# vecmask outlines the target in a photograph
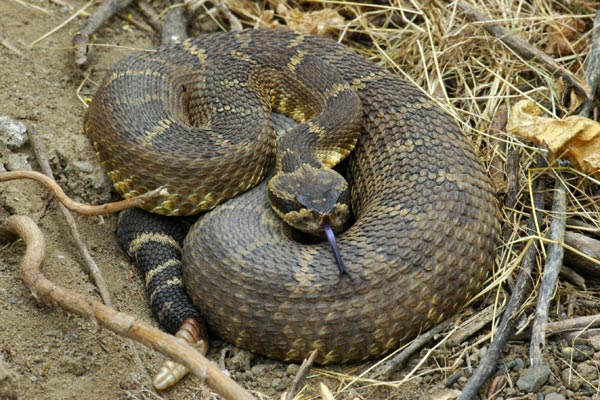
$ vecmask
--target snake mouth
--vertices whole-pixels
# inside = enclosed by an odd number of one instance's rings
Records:
[[[352,279],[342,259],[336,240],[334,231],[330,225],[326,224],[323,227],[324,232],[327,239],[334,254],[335,259],[339,269],[339,276],[341,280],[344,276],[348,276],[351,281]]]

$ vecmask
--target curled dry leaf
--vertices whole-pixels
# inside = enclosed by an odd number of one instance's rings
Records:
[[[514,105],[511,110],[511,114],[507,124],[507,132],[532,141],[537,144],[547,146],[552,159],[561,158],[567,159],[576,167],[587,174],[591,174],[600,179],[600,124],[588,118],[577,116],[572,116],[559,120],[542,116],[542,111],[533,101],[523,100]]]
[[[547,27],[548,36],[545,51],[546,54],[560,57],[573,54],[577,54],[587,47],[587,41],[582,39],[583,33],[586,29],[586,24],[582,19],[576,18],[570,18],[554,23]]]

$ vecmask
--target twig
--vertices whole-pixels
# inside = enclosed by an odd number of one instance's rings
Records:
[[[59,202],[59,207],[70,229],[79,251],[92,277],[104,303],[105,304],[112,307],[112,303],[108,289],[105,281],[100,270],[88,250],[80,235],[74,218],[70,211]],[[33,151],[40,166],[44,174],[53,179],[53,175],[42,140],[38,135],[34,127],[30,126],[28,129],[28,134]]]
[[[493,35],[526,61],[536,61],[547,70],[551,73],[564,79],[579,93],[589,99],[590,90],[580,79],[556,63],[553,58],[540,51],[532,46],[520,37],[512,33],[501,25],[492,21],[488,14],[463,1],[459,1],[457,4],[471,21],[478,22],[489,33]]]
[[[162,31],[162,24],[160,21],[160,16],[155,11],[153,7],[147,1],[143,0],[138,0],[137,5],[142,13],[146,18],[147,22],[151,25],[156,32],[160,34]]]
[[[146,32],[147,33],[154,34],[155,32],[153,28],[148,26],[142,22],[139,21],[134,18],[131,14],[127,13],[119,13],[115,15],[128,23],[129,23]]]
[[[100,4],[93,14],[81,28],[73,38],[72,43],[75,48],[74,50],[75,56],[75,63],[81,67],[85,66],[89,62],[92,50],[92,46],[89,46],[90,40],[90,36],[115,14],[129,5],[132,0],[106,0]]]
[[[600,260],[600,241],[589,237],[580,233],[568,231],[566,232],[564,240],[565,244],[596,260]],[[565,264],[587,276],[593,279],[600,279],[600,261],[595,263],[569,249],[565,249]]]
[[[571,217],[567,219],[567,228],[571,228],[588,233],[593,236],[598,236],[600,233],[600,229],[597,225],[586,222],[576,217]]]
[[[167,194],[165,188],[161,187],[141,195],[124,200],[100,205],[91,205],[77,202],[69,198],[58,184],[51,178],[41,173],[34,171],[12,171],[0,173],[0,182],[2,182],[19,179],[29,179],[37,181],[46,186],[66,208],[84,215],[104,215],[135,207],[141,207],[146,201],[161,197]]]
[[[255,400],[253,396],[224,374],[190,345],[143,322],[131,315],[119,312],[110,307],[81,295],[71,290],[60,287],[49,280],[43,275],[41,269],[45,256],[45,240],[40,230],[31,218],[24,216],[10,216],[0,230],[0,236],[8,237],[18,235],[25,241],[27,247],[21,263],[21,277],[32,292],[34,297],[49,305],[57,305],[68,311],[87,318],[120,335],[137,341],[183,364],[217,393],[227,399],[236,400]]]
[[[538,296],[535,317],[533,324],[529,355],[531,367],[535,368],[543,366],[542,352],[545,345],[545,340],[546,328],[548,321],[548,311],[550,302],[553,296],[559,272],[562,264],[564,251],[562,244],[564,240],[566,221],[566,192],[561,179],[556,179],[552,209],[552,219],[550,224],[549,239],[551,242],[547,248],[547,255]]]
[[[293,381],[291,386],[286,395],[285,400],[292,400],[297,392],[302,387],[318,353],[317,349],[312,351],[308,358],[304,359]]]
[[[600,75],[598,72],[600,69],[600,10],[598,10],[595,15],[594,22],[594,26],[592,30],[591,48],[587,58],[585,61],[584,65],[586,73],[586,80],[590,90],[589,96],[588,97],[582,106],[579,113],[580,115],[589,116],[591,113],[593,108]]]
[[[214,0],[213,3],[219,12],[225,15],[230,24],[230,29],[233,31],[238,31],[243,29],[242,23],[240,21],[229,9],[223,0]]]
[[[42,70],[43,72],[48,73],[49,71],[45,68],[34,61],[32,58],[25,54],[16,47],[7,39],[1,35],[0,36],[0,44],[2,45],[10,51],[29,62],[36,67]]]
[[[563,257],[563,265],[561,266],[559,274],[560,278],[572,284],[579,289],[585,291],[586,289],[586,282],[585,278],[578,273],[573,269],[564,264],[566,257]],[[564,249],[566,256],[567,249]]]
[[[82,7],[70,16],[64,21],[60,24],[51,30],[35,40],[30,43],[29,47],[32,48],[40,42],[47,38],[61,29],[81,14],[90,6],[95,2],[93,1],[89,1]]]
[[[187,31],[188,19],[186,8],[181,5],[169,7],[163,18],[161,37],[161,44],[168,44],[184,40],[189,37]]]
[[[547,337],[558,334],[575,331],[600,327],[600,313],[595,315],[587,316],[552,322],[549,322],[546,326],[546,333]],[[511,337],[514,340],[524,340],[531,337],[531,330],[527,330]]]
[[[519,311],[520,307],[531,288],[531,275],[537,254],[537,240],[532,239],[530,246],[526,251],[522,261],[520,271],[510,299],[495,336],[477,368],[465,386],[458,400],[468,400],[474,398],[481,387],[489,378],[495,370],[496,364],[503,348],[515,329],[516,317]],[[534,185],[533,203],[532,206],[534,212],[530,217],[528,223],[528,229],[532,236],[535,232],[536,220],[541,220],[545,196],[545,179],[539,176]],[[538,157],[538,165],[544,164],[543,158]]]
[[[453,323],[452,319],[447,319],[447,320],[437,325],[428,331],[418,337],[407,347],[392,358],[382,363],[373,371],[372,376],[376,379],[388,379],[392,372],[403,365],[409,357],[419,350],[436,336],[447,328]]]
[[[495,319],[497,313],[500,313],[503,309],[506,303],[506,298],[500,300],[501,304],[492,304],[475,314],[470,318],[462,323],[448,340],[446,343],[450,347],[457,346],[464,342],[468,338],[481,330],[485,326],[487,325]]]

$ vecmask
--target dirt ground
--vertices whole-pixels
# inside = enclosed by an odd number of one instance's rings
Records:
[[[159,394],[152,389],[150,377],[158,370],[164,359],[161,355],[97,327],[94,323],[40,303],[32,296],[19,277],[18,266],[24,250],[22,242],[0,249],[0,398],[41,399],[202,399],[217,398],[195,378],[188,378],[175,388]],[[0,114],[35,128],[45,142],[55,177],[71,197],[90,203],[98,203],[116,199],[87,139],[82,132],[82,120],[85,107],[78,95],[78,88],[84,80],[84,72],[74,65],[69,43],[83,20],[79,17],[30,49],[30,44],[65,21],[75,11],[45,0],[0,1],[0,38],[13,45],[23,53],[24,57],[4,46],[0,46]],[[47,190],[29,180],[0,183],[0,221],[13,214],[29,215],[39,224],[47,239],[47,260],[44,270],[47,277],[58,284],[97,299],[99,295],[87,273],[64,220]],[[118,246],[115,237],[116,216],[100,218],[76,216],[77,224],[106,280],[116,308],[153,323],[138,274]],[[218,341],[211,348],[210,357],[239,383],[260,398],[278,398],[289,387],[298,367],[257,357]],[[398,389],[364,382],[336,398],[361,399],[400,399],[443,398],[445,391],[444,382],[461,364],[441,353],[428,365],[440,371],[411,379]],[[90,77],[92,82],[98,82],[108,67],[135,48],[147,48],[157,45],[158,37],[120,19],[116,18],[98,32],[99,41],[116,47],[97,47]],[[586,371],[580,370],[581,379],[590,383],[586,388],[568,386],[558,365],[543,392],[547,394],[556,392],[565,398],[592,398],[598,386],[598,373],[595,360]],[[333,391],[349,381],[339,374],[357,374],[367,369],[369,364],[315,370],[309,377],[311,388],[304,398],[318,398],[315,388],[322,381]],[[17,165],[39,169],[29,145],[12,149],[0,148],[0,167]],[[534,395],[522,395],[514,386],[515,375],[507,375],[500,398],[539,398]],[[527,348],[514,345],[504,353],[510,359],[527,358]],[[81,88],[79,95],[85,98],[93,95],[94,85],[88,81]],[[394,377],[400,379],[417,364],[419,356]],[[476,364],[481,353],[474,352],[465,359]],[[86,1],[72,0],[71,4],[81,8]],[[460,388],[466,379],[462,377],[452,388]]]

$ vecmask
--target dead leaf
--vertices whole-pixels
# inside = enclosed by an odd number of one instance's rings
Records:
[[[580,40],[584,31],[586,30],[586,24],[582,19],[576,18],[569,18],[547,27],[548,36],[547,40],[547,44],[544,52],[549,55],[561,57],[564,56],[579,53],[587,47],[587,40]]]
[[[555,119],[542,116],[542,111],[533,101],[523,100],[515,104],[511,109],[511,114],[507,124],[507,132],[529,140],[539,145],[543,145],[547,147],[553,160],[560,157],[568,160],[577,168],[587,174],[592,174],[600,180],[600,124],[588,118],[577,116],[571,116],[564,119]]]

